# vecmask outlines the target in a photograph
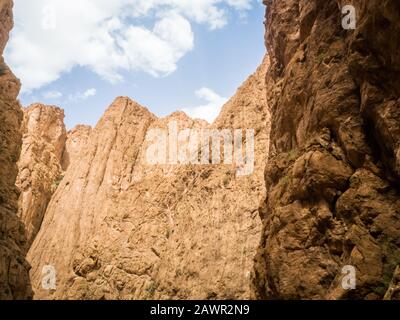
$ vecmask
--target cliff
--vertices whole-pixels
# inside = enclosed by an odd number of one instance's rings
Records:
[[[399,191],[400,139],[399,85],[400,69],[400,18],[400,3],[394,0],[375,1],[295,0],[273,1],[266,1],[266,42],[271,60],[271,68],[267,73],[268,104],[271,109],[271,153],[265,174],[267,193],[266,201],[261,206],[260,213],[263,223],[262,239],[257,256],[253,281],[256,297],[267,299],[380,299],[384,297],[400,259],[400,196]],[[343,16],[340,9],[346,4],[353,4],[356,10],[356,30],[345,30],[341,23]],[[341,283],[343,266],[354,266],[357,281],[355,290],[343,290]]]
[[[251,294],[249,282],[253,258],[259,241],[260,223],[257,209],[264,193],[263,172],[268,153],[269,115],[265,104],[266,90],[264,81],[269,59],[265,59],[258,71],[246,81],[236,94],[224,107],[220,118],[211,126],[204,121],[191,119],[182,112],[177,112],[166,118],[158,119],[146,109],[128,98],[122,97],[116,99],[94,129],[85,132],[85,147],[72,148],[69,135],[66,145],[77,156],[70,163],[62,180],[48,206],[39,232],[27,256],[32,265],[31,277],[36,299],[178,299],[249,298]],[[237,168],[231,164],[149,164],[148,151],[151,144],[148,138],[151,134],[167,132],[168,142],[172,136],[169,129],[175,123],[178,130],[255,128],[255,145],[264,147],[256,148],[254,174],[236,178]],[[47,265],[53,266],[57,277],[57,289],[48,291],[41,288],[42,268]]]
[[[190,118],[181,111],[160,119],[130,98],[117,97],[94,128],[78,126],[66,134],[61,108],[37,104],[25,109],[23,118],[18,100],[19,82],[0,58],[0,299],[28,299],[32,297],[31,282],[37,299],[399,299],[400,285],[400,108],[400,3],[395,0],[263,0],[266,5],[266,43],[268,54],[258,69],[226,104],[213,124]],[[0,50],[2,54],[12,24],[12,1],[0,0]],[[355,6],[355,29],[343,28],[344,5]],[[348,290],[342,284],[347,271],[354,270],[355,288]],[[43,286],[44,270],[53,272],[53,286]],[[22,193],[14,186],[21,143],[22,147],[17,183]],[[239,164],[228,160],[233,155],[245,161]],[[197,134],[206,134],[206,140],[196,141]],[[213,158],[217,150],[223,159]]]
[[[12,15],[12,1],[6,0],[0,0],[0,299],[29,299],[32,295],[28,273],[30,267],[25,258],[24,248],[26,244],[26,237],[23,225],[17,216],[17,208],[18,190],[15,185],[16,178],[18,171],[16,163],[18,159],[21,146],[21,139],[20,126],[22,119],[21,107],[16,99],[20,89],[19,82],[5,63],[2,54],[7,41],[9,32],[13,26]]]
[[[65,126],[63,122],[64,116],[64,111],[56,107],[36,104],[24,109],[24,117],[21,130],[23,135],[22,148],[18,164],[19,173],[17,179],[17,185],[21,192],[19,199],[19,210],[18,215],[24,223],[27,235],[27,247],[28,249],[39,230],[48,204],[63,175],[61,163],[67,136]]]
[[[85,148],[92,129],[90,126],[83,125],[79,125],[68,132],[61,161],[61,164],[64,171],[66,171],[69,166],[75,159],[79,159],[81,152],[85,152]]]

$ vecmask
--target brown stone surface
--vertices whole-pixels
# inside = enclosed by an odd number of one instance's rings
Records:
[[[90,126],[84,125],[79,125],[68,132],[65,146],[64,151],[62,157],[62,167],[65,172],[73,160],[81,158],[81,153],[86,151],[86,145],[92,129]]]
[[[266,299],[313,299],[317,298],[340,299],[381,299],[387,290],[396,267],[400,262],[400,195],[398,186],[400,169],[400,37],[400,2],[393,0],[346,1],[324,0],[290,0],[276,1],[264,1],[267,6],[266,40],[272,68],[267,73],[268,99],[272,119],[270,158],[265,173],[267,196],[259,211],[263,222],[262,239],[256,260],[253,282],[256,297]],[[356,30],[344,30],[341,25],[341,6],[352,3],[356,8],[357,24]],[[356,290],[344,290],[341,285],[342,269],[346,264],[356,267]]]
[[[266,90],[264,81],[269,59],[265,59],[263,65],[245,83],[225,106],[220,116],[210,128],[231,128],[255,129],[256,151],[255,171],[253,175],[237,177],[234,165],[149,165],[145,158],[149,142],[145,138],[150,129],[166,129],[172,121],[176,121],[179,128],[204,128],[208,126],[204,121],[191,119],[181,112],[177,112],[166,118],[158,119],[146,109],[128,98],[117,98],[90,134],[78,160],[71,162],[47,209],[42,226],[28,254],[28,258],[32,265],[31,277],[37,299],[149,299],[156,298],[173,299],[196,298],[202,299],[225,298],[250,298],[250,276],[253,258],[259,241],[260,223],[257,209],[264,193],[263,172],[268,153],[269,115],[265,104]],[[43,265],[53,265],[57,273],[57,290],[49,292],[41,287]],[[82,136],[81,132],[69,135],[67,147],[72,136]]]
[[[25,245],[26,239],[23,225],[17,216],[17,207],[18,191],[15,185],[15,182],[18,171],[16,166],[21,146],[21,139],[20,126],[22,119],[21,107],[16,99],[20,88],[19,82],[5,64],[2,56],[4,48],[8,39],[9,32],[13,26],[12,15],[12,1],[8,0],[0,0],[0,299],[29,299],[32,295],[32,291],[30,286],[28,274],[29,266],[25,259],[25,255],[22,249]]]
[[[180,111],[160,120],[143,107],[126,97],[117,97],[94,129],[79,125],[66,135],[61,108],[34,105],[26,110],[22,128],[24,135],[18,183],[22,191],[19,211],[28,232],[28,243],[24,226],[16,215],[19,192],[14,185],[17,174],[16,162],[20,151],[22,115],[18,101],[19,82],[0,58],[0,299],[28,299],[32,294],[27,273],[29,268],[24,251],[38,233],[28,253],[31,282],[38,299],[399,299],[400,259],[400,37],[400,3],[395,0],[263,0],[267,6],[266,41],[269,54],[258,69],[226,104],[214,124],[192,119]],[[146,138],[153,129],[167,130],[172,121],[181,129],[255,129],[255,170],[252,175],[238,176],[237,166],[228,164],[200,165],[149,164],[146,157],[150,143]],[[4,48],[12,22],[12,1],[0,0],[0,54]],[[357,25],[355,30],[343,30],[341,7],[351,3],[356,9]],[[342,287],[342,268],[350,265],[356,269],[356,288],[348,291]],[[56,272],[56,289],[48,291],[42,287],[43,267],[51,265]]]
[[[34,104],[24,110],[24,119],[22,125],[22,131],[23,137],[21,154],[18,163],[19,173],[17,179],[17,184],[21,193],[19,199],[19,210],[18,215],[24,223],[27,235],[27,247],[29,247],[40,228],[43,218],[45,212],[52,195],[63,177],[63,172],[61,166],[61,159],[64,152],[65,144],[67,135],[64,123],[64,111],[57,107],[38,104]]]

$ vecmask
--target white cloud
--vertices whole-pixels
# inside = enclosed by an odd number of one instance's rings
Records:
[[[96,95],[97,94],[97,90],[94,88],[89,88],[91,89],[87,89],[83,94],[83,97],[88,98]]]
[[[165,76],[176,70],[178,61],[194,47],[194,38],[191,23],[205,24],[211,30],[221,28],[227,24],[229,10],[235,10],[242,14],[249,9],[253,0],[97,0],[82,0],[76,1],[54,0],[20,0],[15,2],[14,14],[16,22],[6,53],[6,59],[22,82],[24,93],[40,88],[56,80],[76,66],[87,67],[106,80],[114,82],[123,80],[122,71],[136,72],[143,71],[156,76]],[[143,25],[143,18],[155,19],[153,26]]]
[[[57,91],[47,91],[42,94],[43,98],[48,99],[57,99],[62,97],[64,95],[61,92]]]
[[[195,92],[196,96],[201,99],[207,102],[207,103],[196,107],[183,109],[183,111],[193,118],[203,119],[210,123],[211,123],[216,119],[220,112],[222,107],[229,99],[220,96],[212,90],[208,88],[201,88]]]
[[[86,100],[91,97],[95,96],[97,94],[97,90],[95,88],[92,88],[88,89],[82,93],[83,92],[78,92],[69,96],[68,98],[68,102],[73,103],[74,103]]]

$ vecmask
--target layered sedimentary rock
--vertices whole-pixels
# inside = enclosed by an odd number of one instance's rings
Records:
[[[24,119],[22,125],[23,140],[21,154],[18,163],[19,173],[17,179],[17,185],[21,192],[19,199],[19,210],[18,214],[22,221],[24,222],[27,236],[27,249],[29,247],[40,228],[45,211],[53,193],[62,179],[63,171],[61,166],[61,162],[64,151],[67,134],[64,123],[64,111],[57,107],[34,104],[24,110]]]
[[[261,67],[246,82],[226,105],[217,121],[211,126],[200,120],[192,120],[181,111],[159,120],[145,108],[127,98],[117,98],[91,133],[77,160],[71,162],[47,209],[41,228],[28,254],[28,258],[32,265],[31,277],[35,292],[35,298],[66,299],[123,299],[250,298],[250,277],[252,262],[259,240],[261,226],[257,209],[265,191],[263,173],[268,153],[269,115],[266,106],[265,73],[269,65],[266,58]],[[255,173],[245,176],[237,176],[237,167],[233,164],[174,164],[170,158],[164,163],[152,164],[147,153],[152,143],[148,138],[156,131],[165,137],[171,151],[171,130],[176,125],[177,130],[232,129],[253,129],[255,133]],[[44,266],[54,266],[56,281],[54,290],[44,290],[41,285]]]
[[[272,113],[271,152],[265,175],[268,195],[259,212],[263,221],[262,239],[257,256],[253,281],[256,298],[279,299],[318,298],[341,299],[347,298],[382,299],[393,277],[395,283],[398,276],[392,276],[400,260],[400,195],[399,191],[400,155],[400,37],[400,2],[393,0],[374,1],[294,0],[275,1],[264,1],[267,6],[266,41],[271,60],[271,68],[267,73],[268,103]],[[356,29],[348,30],[342,27],[342,6],[351,4],[356,8]],[[342,284],[344,266],[354,267],[357,288],[347,291]]]
[[[17,216],[17,209],[18,189],[14,186],[18,171],[16,166],[21,146],[21,139],[20,126],[22,119],[22,113],[20,105],[16,99],[20,88],[19,82],[4,62],[2,54],[8,39],[8,35],[13,25],[12,16],[12,1],[6,0],[0,0],[0,299],[27,299],[32,296],[32,292],[28,276],[29,266],[25,259],[25,255],[22,249],[26,243],[26,237],[23,225]]]

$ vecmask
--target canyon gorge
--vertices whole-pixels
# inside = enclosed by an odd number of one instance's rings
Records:
[[[59,107],[36,103],[23,109],[18,100],[20,83],[1,57],[0,66],[0,299],[86,299],[90,300],[171,299],[371,299],[400,300],[400,68],[400,4],[397,0],[263,0],[266,7],[265,38],[267,53],[257,69],[223,107],[220,114],[213,123],[191,118],[179,111],[161,119],[129,97],[116,97],[95,127],[80,125],[68,131],[64,123],[64,111]],[[236,164],[149,164],[145,156],[149,146],[148,135],[154,129],[166,130],[172,121],[181,129],[238,130],[254,129],[254,172],[240,176]],[[0,0],[0,50],[1,56],[13,25],[12,0]],[[342,9],[346,4],[356,8],[356,28],[347,30],[342,27]],[[356,272],[356,288],[348,291],[342,284],[344,266],[353,266]],[[43,285],[44,271],[49,265],[54,270],[55,286],[50,289]]]

